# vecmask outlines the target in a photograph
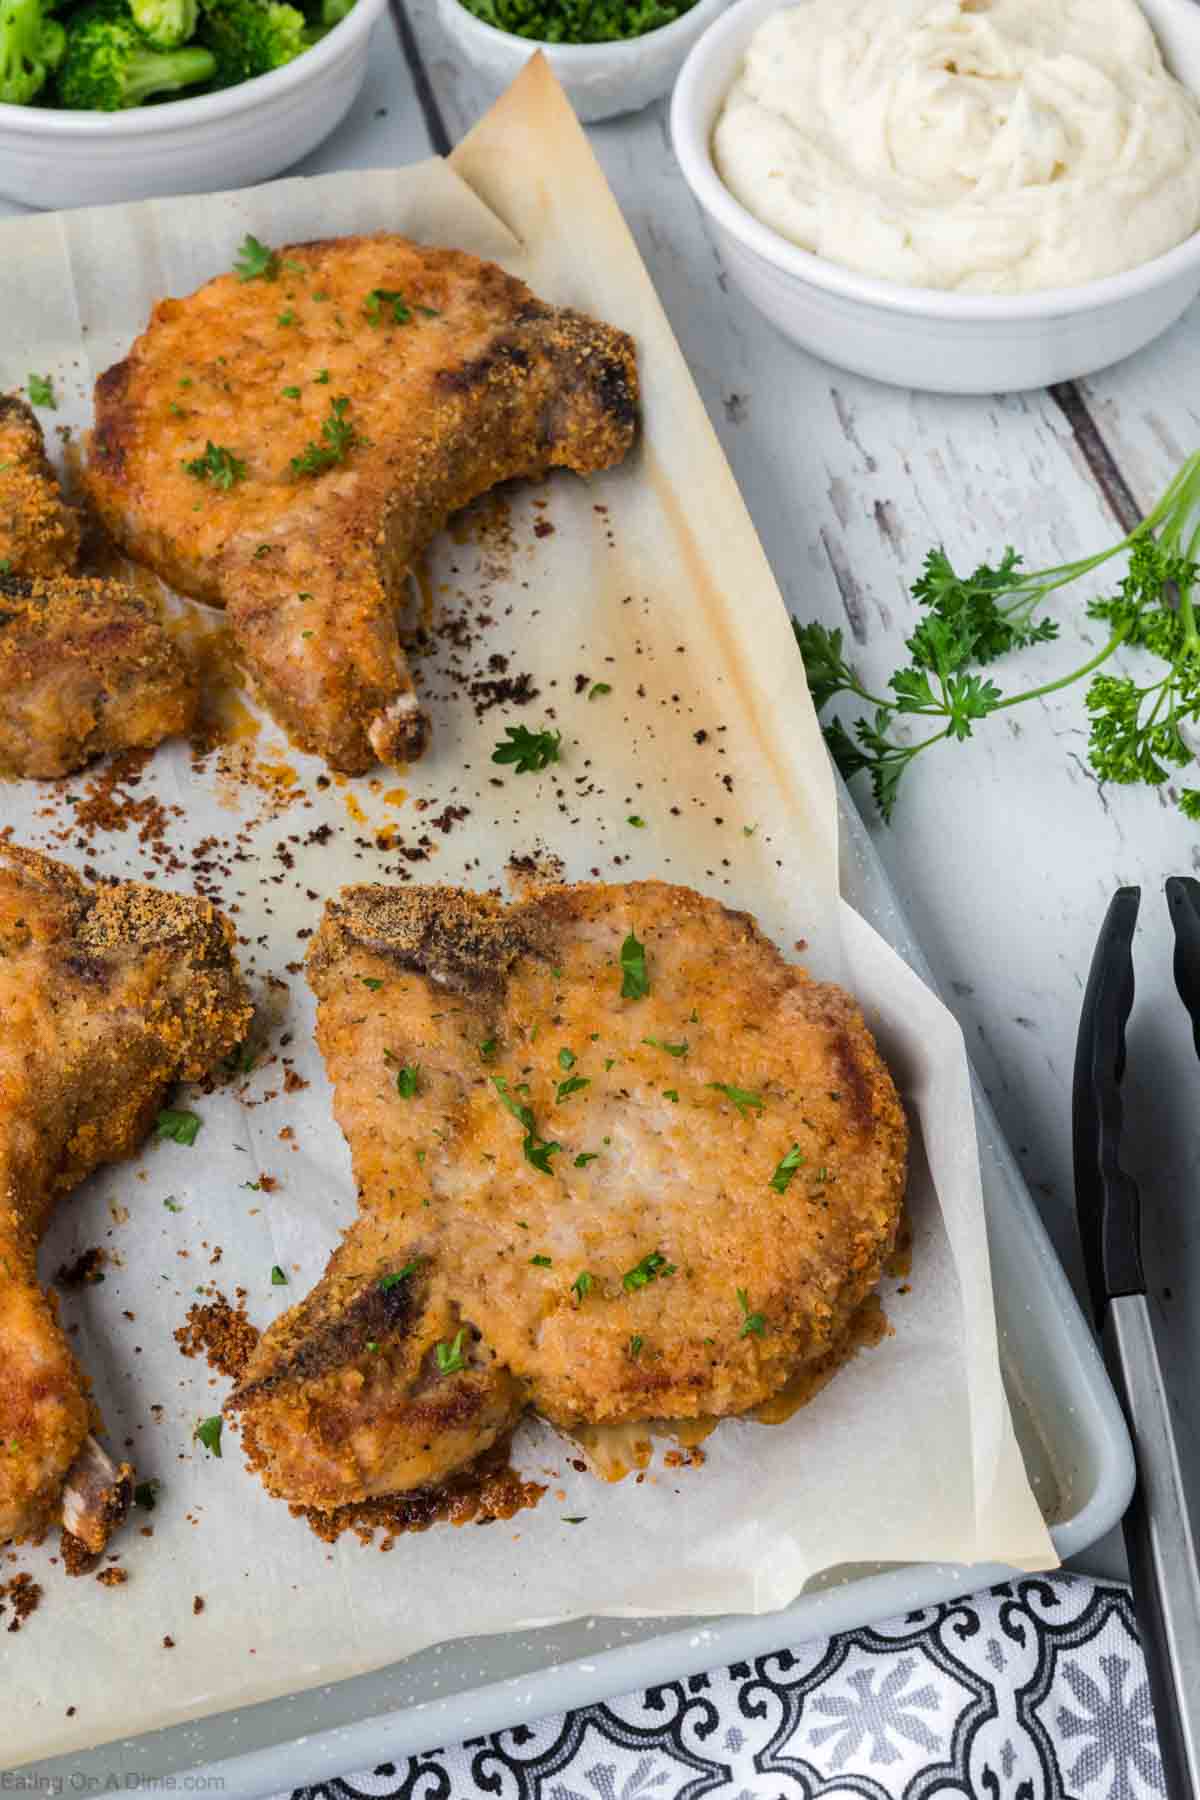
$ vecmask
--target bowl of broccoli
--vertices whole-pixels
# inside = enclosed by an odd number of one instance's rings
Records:
[[[0,0],[0,194],[37,207],[74,206],[241,186],[275,175],[306,154],[342,120],[365,80],[370,33],[387,0],[193,0]]]

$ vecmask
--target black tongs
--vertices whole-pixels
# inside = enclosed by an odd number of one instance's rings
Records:
[[[1200,1570],[1147,1301],[1140,1246],[1140,1194],[1119,1161],[1123,1112],[1120,1088],[1126,1064],[1126,1027],[1135,995],[1132,944],[1140,903],[1140,888],[1120,888],[1111,902],[1094,953],[1080,1021],[1073,1091],[1074,1164],[1078,1215],[1087,1275],[1105,1359],[1132,1434],[1138,1485],[1123,1524],[1136,1609],[1140,1621],[1168,1794],[1172,1800],[1200,1800]],[[1174,974],[1178,991],[1191,1016],[1196,1050],[1200,1058],[1200,880],[1173,876],[1165,885],[1175,932]]]

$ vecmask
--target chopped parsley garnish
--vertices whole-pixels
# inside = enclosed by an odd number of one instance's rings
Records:
[[[297,386],[292,385],[285,387],[281,390],[282,396],[293,400],[301,397],[301,389]]]
[[[133,1496],[135,1506],[143,1510],[152,1511],[156,1507],[157,1495],[162,1483],[155,1477],[136,1485]]]
[[[539,1254],[533,1256],[529,1259],[532,1266],[549,1268],[552,1267],[552,1259],[545,1255]]]
[[[563,1515],[562,1522],[572,1525],[577,1525],[586,1522],[587,1515],[573,1516]]]
[[[577,1304],[581,1304],[594,1285],[594,1278],[588,1271],[581,1271],[570,1287]]]
[[[643,1346],[643,1339],[641,1335],[635,1334],[629,1340],[628,1350],[630,1358],[635,1361],[639,1359]]]
[[[613,691],[610,684],[602,682],[598,682],[593,684],[589,692],[588,697],[589,702],[593,701],[597,698],[608,694]]]
[[[651,989],[647,971],[645,947],[637,940],[635,934],[631,931],[622,945],[620,953],[620,964],[623,975],[621,997],[627,999],[636,999],[646,996]]]
[[[168,1195],[164,1199],[162,1203],[165,1209],[172,1213],[179,1213],[183,1210],[181,1204],[177,1201],[173,1195]]]
[[[746,1291],[740,1287],[736,1289],[739,1307],[742,1315],[742,1323],[738,1334],[740,1339],[750,1335],[765,1336],[766,1322],[763,1313],[751,1311]]]
[[[378,991],[384,984],[381,978],[365,977],[359,977],[362,984],[372,991]]]
[[[202,1122],[199,1116],[187,1110],[163,1109],[158,1113],[155,1124],[155,1136],[160,1139],[169,1139],[185,1146],[193,1145],[199,1132]]]
[[[263,244],[253,234],[247,234],[243,240],[234,263],[234,271],[241,283],[256,279],[274,280],[278,274],[279,260],[276,253]]]
[[[416,1273],[420,1265],[420,1258],[416,1258],[407,1263],[401,1270],[386,1275],[379,1280],[378,1285],[379,1290],[386,1293]]]
[[[435,1345],[435,1355],[439,1372],[444,1376],[464,1369],[467,1363],[462,1350],[465,1328],[460,1328],[452,1342],[440,1341]]]
[[[679,1094],[677,1090],[673,1089],[663,1089],[664,1097],[673,1103],[678,1104],[679,1100]]]
[[[497,744],[491,756],[492,763],[501,765],[514,764],[514,773],[542,772],[549,764],[560,761],[561,732],[547,730],[532,732],[522,725],[506,728],[506,736],[510,742]]]
[[[558,1066],[565,1071],[569,1071],[575,1064],[577,1060],[575,1053],[565,1046],[558,1052]]]
[[[593,1153],[581,1152],[574,1160],[574,1167],[579,1168],[585,1167],[593,1160],[597,1160],[601,1153]]]
[[[221,1415],[215,1415],[200,1421],[195,1427],[194,1436],[209,1452],[219,1458],[222,1456],[221,1441],[223,1422]]]
[[[646,823],[644,819],[638,815],[629,815],[627,819],[627,823],[634,828],[645,828]]]
[[[498,1039],[492,1038],[481,1043],[479,1050],[481,1061],[488,1062],[494,1059],[498,1046]]]
[[[780,1194],[785,1193],[799,1167],[804,1163],[805,1159],[797,1143],[779,1162],[768,1184]]]
[[[528,1162],[542,1173],[553,1174],[550,1159],[551,1155],[562,1151],[563,1146],[559,1142],[543,1140],[536,1132],[533,1112],[528,1105],[514,1098],[504,1077],[492,1077],[493,1083],[504,1105],[524,1128],[523,1152]]]
[[[31,403],[36,406],[57,411],[57,400],[51,376],[30,373],[28,379],[28,392]]]
[[[419,1090],[419,1065],[406,1065],[401,1067],[397,1073],[396,1080],[397,1091],[402,1098],[411,1099],[415,1097]]]
[[[313,379],[315,384],[320,385],[328,384],[330,377],[328,369],[321,369]]]
[[[417,303],[414,309],[425,317],[434,318],[442,316],[440,310],[421,303]]]
[[[556,1085],[556,1103],[562,1103],[574,1093],[581,1091],[590,1085],[590,1079],[573,1076]]]
[[[655,1038],[647,1037],[642,1040],[643,1045],[659,1049],[677,1058],[685,1057],[688,1053],[689,1047],[688,1040],[682,1040],[679,1044]]]
[[[279,315],[277,323],[283,327],[289,327],[298,323],[298,317],[293,309],[289,308]]]
[[[345,395],[331,399],[329,414],[321,426],[323,442],[310,441],[301,454],[291,458],[291,468],[297,476],[315,476],[344,461],[350,450],[362,441],[354,424],[345,417],[350,401]]]
[[[204,452],[193,459],[185,460],[182,465],[185,471],[197,480],[206,481],[211,485],[224,491],[228,491],[247,474],[247,464],[226,447],[217,445],[208,439]]]
[[[412,313],[401,292],[383,289],[374,289],[368,295],[363,306],[363,312],[373,327],[381,322],[384,308],[390,308],[393,322],[397,324],[403,324],[411,321]]]
[[[714,1082],[708,1084],[709,1088],[722,1094],[734,1104],[742,1117],[746,1117],[751,1109],[763,1110],[765,1103],[757,1093],[728,1084]]]
[[[288,1285],[288,1279],[282,1267],[278,1265],[273,1265],[271,1271],[271,1284],[277,1286]]]
[[[622,1275],[622,1282],[626,1291],[632,1292],[649,1284],[660,1277],[666,1278],[676,1272],[676,1265],[670,1264],[660,1252],[655,1251],[642,1258],[640,1262]]]

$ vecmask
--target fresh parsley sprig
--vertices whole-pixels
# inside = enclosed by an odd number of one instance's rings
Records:
[[[322,442],[310,441],[301,454],[291,458],[291,470],[298,476],[315,476],[344,461],[350,450],[363,442],[353,422],[345,417],[350,404],[349,397],[340,396],[331,400],[329,413],[321,426]]]
[[[794,625],[817,715],[842,696],[851,696],[873,710],[848,724],[836,716],[823,727],[827,744],[844,777],[866,772],[883,819],[893,817],[900,780],[917,755],[943,741],[966,741],[981,720],[1028,701],[1037,700],[1090,677],[1084,703],[1090,720],[1088,758],[1099,781],[1160,786],[1195,759],[1184,729],[1200,727],[1200,638],[1195,589],[1200,570],[1200,452],[1186,461],[1149,515],[1121,541],[1090,556],[1037,572],[1027,571],[1011,546],[995,566],[982,565],[967,576],[957,575],[942,548],[930,552],[911,593],[926,610],[906,645],[911,661],[890,676],[887,695],[876,695],[863,686],[847,658],[841,632],[816,623]],[[1056,591],[1122,554],[1129,562],[1116,592],[1088,603],[1087,616],[1109,627],[1107,640],[1092,657],[1054,680],[1008,695],[979,671],[1011,652],[1059,637],[1058,621],[1036,615]],[[1097,672],[1122,646],[1146,652],[1166,666],[1143,681],[1132,675]],[[909,718],[933,721],[938,728],[910,743],[896,733],[897,722]],[[1177,793],[1180,811],[1200,823],[1200,787],[1186,787]]]
[[[505,734],[509,742],[497,744],[490,759],[495,765],[514,765],[514,773],[539,772],[560,760],[561,732],[548,730],[533,732],[521,725],[506,728]]]

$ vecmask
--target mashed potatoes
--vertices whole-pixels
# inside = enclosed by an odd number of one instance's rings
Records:
[[[1137,266],[1174,246],[1200,226],[1200,105],[1166,70],[1152,31],[1133,0],[807,0],[771,17],[756,31],[714,132],[715,161],[725,183],[752,214],[801,247],[860,272],[904,284],[985,293],[1013,293],[1081,283]]]

